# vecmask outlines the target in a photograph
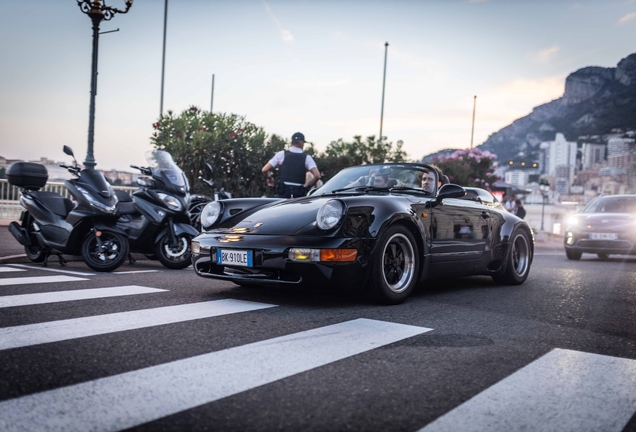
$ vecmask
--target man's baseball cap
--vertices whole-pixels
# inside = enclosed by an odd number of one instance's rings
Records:
[[[305,138],[303,134],[299,132],[295,132],[292,137],[292,141],[296,140],[300,140],[305,141]]]

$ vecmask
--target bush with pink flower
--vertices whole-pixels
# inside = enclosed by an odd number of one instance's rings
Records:
[[[487,151],[482,151],[476,147],[471,149],[459,150],[446,157],[445,156],[433,158],[432,162],[439,167],[452,183],[468,187],[478,187],[491,190],[495,183],[501,179],[494,172],[497,166],[495,160],[498,156]]]

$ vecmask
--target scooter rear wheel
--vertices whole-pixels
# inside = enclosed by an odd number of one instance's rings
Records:
[[[98,240],[95,232],[90,232],[86,237],[82,245],[82,257],[85,263],[93,270],[103,272],[113,271],[122,265],[128,257],[129,251],[129,244],[127,238],[115,232],[108,232],[102,231],[98,242]]]
[[[33,262],[37,263],[44,262],[46,258],[46,253],[38,246],[25,246],[25,253],[28,259]]]

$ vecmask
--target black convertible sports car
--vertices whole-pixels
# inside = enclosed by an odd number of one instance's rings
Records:
[[[391,163],[359,166],[344,169],[309,196],[286,200],[270,198],[240,198],[212,202],[203,210],[201,218],[204,232],[192,241],[193,265],[197,275],[234,282],[239,285],[304,286],[358,290],[365,290],[382,303],[395,304],[405,301],[417,284],[433,278],[489,274],[499,284],[521,285],[528,276],[534,253],[534,237],[527,223],[497,206],[480,199],[462,199],[467,191],[458,185],[447,184],[438,189],[436,180],[430,192],[422,188],[422,175],[437,177],[436,171],[425,164]]]

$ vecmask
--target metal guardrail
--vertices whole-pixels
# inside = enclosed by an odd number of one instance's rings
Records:
[[[21,195],[20,188],[9,184],[7,179],[0,179],[0,220],[18,220],[23,209],[19,202],[20,196]],[[72,200],[72,197],[62,182],[47,182],[42,191],[54,192]],[[125,186],[113,186],[114,189],[123,190],[132,195],[133,192],[138,189],[137,187]]]

